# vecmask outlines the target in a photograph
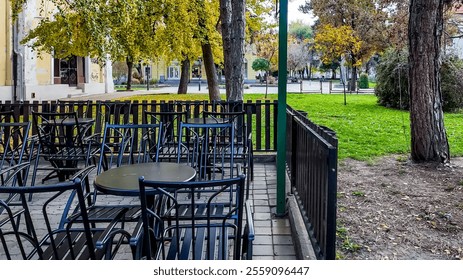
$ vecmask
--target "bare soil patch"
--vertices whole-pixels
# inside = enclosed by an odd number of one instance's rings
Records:
[[[411,163],[403,156],[388,156],[373,162],[364,162],[348,159],[340,162],[338,173],[338,215],[337,246],[338,258],[351,259],[463,259],[463,158],[453,158],[450,165],[420,164]]]

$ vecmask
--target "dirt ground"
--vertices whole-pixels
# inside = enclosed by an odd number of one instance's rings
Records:
[[[362,162],[349,159],[340,162],[338,173],[338,208],[337,251],[339,259],[419,259],[423,260],[446,259],[463,259],[463,158],[454,158],[448,166],[439,166],[428,164],[413,164],[404,156],[388,156],[372,162]]]

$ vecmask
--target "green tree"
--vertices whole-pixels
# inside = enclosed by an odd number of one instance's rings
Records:
[[[355,59],[361,48],[362,42],[356,35],[354,31],[351,27],[346,25],[338,27],[337,28],[329,24],[321,25],[317,31],[314,41],[315,41],[314,48],[321,53],[321,59],[324,64],[332,64],[333,61],[340,60],[342,56],[347,55],[346,59],[349,64],[353,66],[359,66],[360,62]]]
[[[313,32],[311,26],[304,23],[300,20],[296,20],[298,21],[291,22],[289,25],[288,29],[288,33],[294,37],[299,42],[303,42],[309,39],[313,38]]]
[[[266,80],[266,87],[265,98],[267,98],[268,88],[268,79],[270,67],[270,63],[267,59],[263,58],[258,58],[254,60],[252,64],[252,69],[256,71],[265,71],[266,77],[265,82]]]
[[[328,24],[335,28],[341,28],[348,25],[361,43],[360,48],[354,52],[349,50],[346,55],[352,67],[351,84],[350,90],[355,90],[357,72],[357,68],[369,59],[374,54],[385,49],[388,45],[387,35],[389,15],[393,14],[388,12],[389,10],[393,11],[390,1],[378,0],[312,0],[307,2],[301,9],[307,12],[310,11],[319,18],[320,23],[324,26]]]

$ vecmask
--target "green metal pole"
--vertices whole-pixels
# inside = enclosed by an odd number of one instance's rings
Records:
[[[288,0],[281,0],[279,3],[279,39],[278,72],[278,94],[277,137],[277,207],[276,215],[284,215],[286,211],[286,189],[285,185],[286,181],[286,107],[287,81],[287,40],[288,36],[287,32],[288,20]]]

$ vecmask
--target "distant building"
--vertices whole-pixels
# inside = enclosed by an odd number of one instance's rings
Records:
[[[0,6],[0,17],[6,24],[0,25],[0,85],[0,101],[31,101],[52,100],[85,94],[97,94],[114,92],[114,84],[112,70],[112,63],[108,60],[102,68],[95,60],[89,57],[82,57],[74,56],[68,59],[55,59],[52,54],[38,54],[20,42],[32,28],[38,24],[40,20],[52,14],[54,9],[52,2],[47,0],[46,4],[42,5],[40,1],[28,1],[17,21],[13,24],[11,18],[10,0],[6,0]],[[151,65],[151,78],[163,82],[176,83],[180,78],[181,67],[179,61],[173,61],[169,63],[161,60]],[[251,68],[252,62],[257,56],[249,47],[245,56],[244,77],[246,82],[255,81],[256,72]],[[206,78],[203,62],[195,61],[191,63],[190,77],[193,81],[200,78],[205,82]],[[218,77],[224,79],[221,72]],[[143,66],[142,75],[146,74]]]
[[[456,34],[452,40],[453,41],[453,45],[451,47],[451,51],[452,51],[461,59],[463,59],[463,6],[455,10],[454,13],[452,20],[453,22],[456,26],[458,30],[458,34]]]
[[[53,7],[50,3],[44,5],[47,9],[41,11],[41,1],[28,1],[24,11],[20,14],[17,22],[13,25],[11,19],[10,0],[6,0],[0,6],[0,18],[4,19],[4,24],[0,25],[0,81],[0,101],[12,100],[19,101],[54,100],[67,97],[71,95],[112,92],[114,91],[110,62],[104,68],[89,57],[74,57],[63,60],[53,58],[51,54],[44,54],[40,57],[28,47],[19,43],[33,26],[37,25],[38,21],[52,12]]]

